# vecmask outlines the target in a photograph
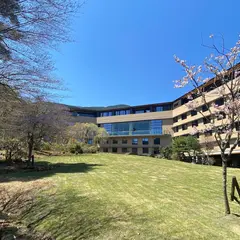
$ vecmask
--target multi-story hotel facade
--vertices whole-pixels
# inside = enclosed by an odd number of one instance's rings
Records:
[[[70,107],[72,114],[76,117],[75,120],[79,122],[91,122],[96,124],[100,127],[105,128],[109,135],[108,140],[102,143],[100,147],[102,152],[120,153],[151,154],[158,153],[160,146],[165,147],[170,145],[173,138],[180,136],[186,136],[192,134],[194,126],[204,129],[210,123],[207,114],[200,114],[206,112],[207,112],[204,104],[197,106],[199,107],[198,111],[191,111],[186,105],[188,94],[194,94],[194,90],[171,102],[167,102],[143,105],[135,106],[121,106],[101,108],[94,110],[90,108]],[[216,156],[221,154],[211,131],[208,131],[203,133],[194,135],[198,138],[203,150],[208,151],[208,155]],[[208,103],[214,103],[220,106],[223,102],[223,101],[216,92],[221,84],[216,85],[216,82],[210,81],[204,85]],[[240,142],[232,154],[240,154]],[[239,124],[236,124],[236,134],[239,130]],[[232,81],[239,81],[239,77]],[[221,120],[219,120],[219,125],[221,125]],[[194,99],[197,101],[200,99],[196,98]]]

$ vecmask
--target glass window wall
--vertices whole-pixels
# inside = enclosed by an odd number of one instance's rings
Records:
[[[108,133],[109,135],[114,136],[114,135],[118,136],[137,135],[161,135],[162,133],[162,120],[152,120],[148,121],[143,121],[131,122],[117,123],[103,124],[102,127],[104,127]]]

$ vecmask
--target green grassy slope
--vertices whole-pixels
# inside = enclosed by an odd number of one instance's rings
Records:
[[[106,154],[98,154],[96,155],[85,155],[69,157],[54,157],[45,159],[52,163],[64,163],[61,167],[55,168],[53,171],[15,174],[7,175],[13,180],[21,180],[23,184],[27,181],[33,181],[37,179],[49,179],[52,184],[51,190],[46,191],[44,195],[39,196],[39,204],[24,218],[27,223],[50,212],[46,218],[35,224],[37,229],[50,233],[58,239],[150,239],[240,239],[240,217],[233,215],[225,217],[222,192],[221,167],[215,167],[189,164],[181,162],[163,160],[146,157]],[[229,169],[229,186],[231,177],[235,174],[240,182],[240,169]],[[240,215],[240,206],[235,203],[231,203],[232,212]]]

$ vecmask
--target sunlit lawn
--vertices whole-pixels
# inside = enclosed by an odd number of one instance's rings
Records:
[[[52,163],[65,163],[61,166],[50,171],[15,174],[8,174],[11,184],[15,184],[15,180],[21,180],[22,184],[37,179],[49,179],[52,187],[38,198],[39,203],[25,218],[26,223],[32,221],[40,216],[50,212],[46,218],[35,225],[37,229],[51,234],[58,239],[117,239],[214,239],[240,239],[240,218],[235,215],[225,217],[223,204],[222,191],[221,168],[208,166],[197,165],[174,161],[163,160],[147,157],[107,154],[98,154],[94,155],[84,155],[68,157],[50,157],[43,159]],[[240,169],[229,169],[229,183],[234,174],[240,182]],[[240,205],[231,202],[232,212],[240,215]]]

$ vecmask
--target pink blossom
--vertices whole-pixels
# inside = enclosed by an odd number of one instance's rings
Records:
[[[192,135],[197,135],[195,134],[199,133],[199,131],[196,126],[193,126],[192,131],[189,133]]]
[[[203,83],[205,83],[209,81],[211,79],[209,78],[205,78],[203,81]]]
[[[185,104],[188,108],[188,109],[193,110],[194,110],[199,106],[198,102],[193,100],[194,101],[189,101],[189,102]]]

